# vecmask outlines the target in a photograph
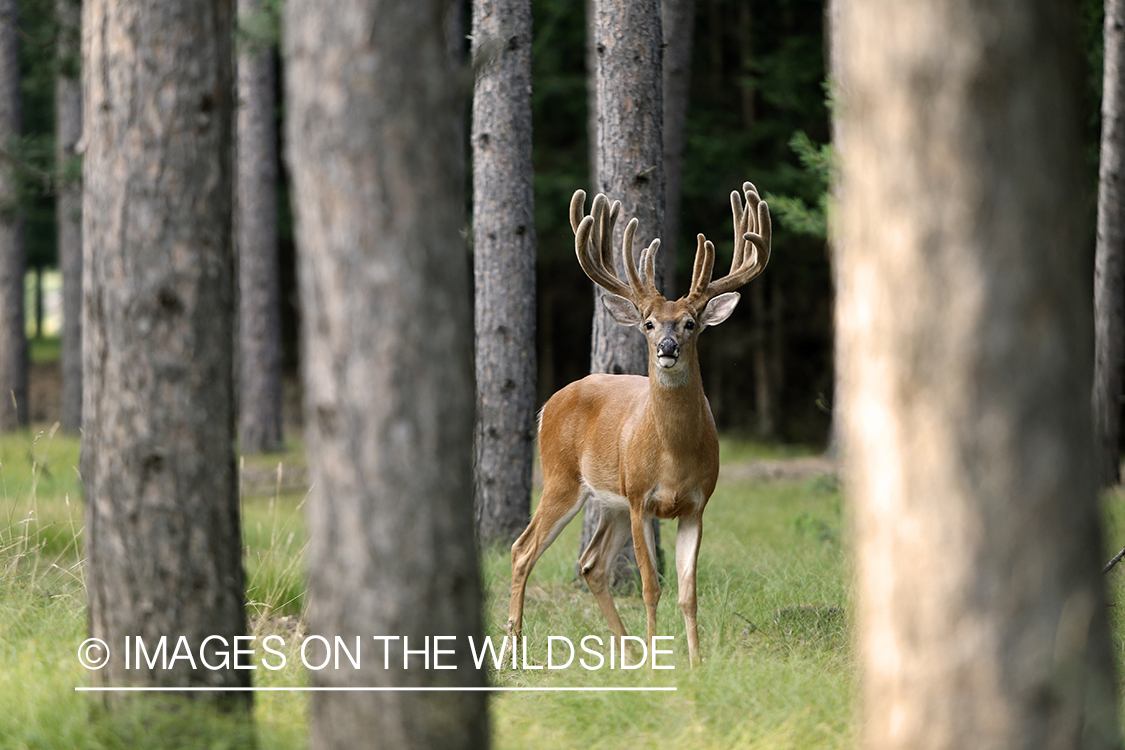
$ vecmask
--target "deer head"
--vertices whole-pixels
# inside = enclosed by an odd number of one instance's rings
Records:
[[[578,260],[588,277],[608,293],[601,296],[602,302],[616,322],[622,325],[639,327],[648,342],[650,370],[663,384],[672,385],[685,382],[689,369],[697,364],[695,344],[698,335],[705,327],[717,325],[730,317],[740,298],[737,290],[763,271],[769,259],[771,242],[771,222],[767,204],[760,198],[754,185],[747,181],[742,187],[746,202],[737,190],[731,193],[734,233],[734,253],[730,272],[720,279],[712,280],[715,251],[712,243],[699,233],[691,284],[688,294],[675,301],[666,300],[655,287],[655,259],[661,240],[655,239],[641,252],[639,272],[631,249],[639,220],[632,218],[624,231],[622,250],[627,282],[620,279],[614,267],[612,241],[613,231],[621,206],[619,200],[611,204],[603,194],[596,195],[589,216],[583,216],[586,194],[581,189],[575,192],[570,205],[570,217]]]

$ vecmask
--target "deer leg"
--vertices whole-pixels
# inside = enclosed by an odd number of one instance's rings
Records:
[[[684,616],[689,655],[689,664],[693,666],[700,661],[697,621],[696,573],[698,554],[702,533],[702,519],[700,514],[681,516],[678,523],[676,542],[676,564],[678,580],[678,597],[680,606]]]
[[[628,511],[603,506],[601,510],[599,524],[590,542],[579,561],[582,574],[608,622],[611,632],[617,636],[623,636],[627,634],[615,606],[607,581],[607,570],[630,534]]]
[[[651,518],[646,518],[640,513],[631,513],[631,528],[635,554],[642,582],[642,594],[647,613],[647,629],[648,643],[651,648],[656,633],[656,621],[657,607],[662,592],[655,564],[656,554]]]
[[[509,634],[519,637],[522,633],[522,618],[527,580],[536,562],[583,506],[589,494],[580,490],[580,485],[576,482],[569,486],[557,484],[545,487],[539,504],[528,527],[512,546],[512,571],[510,605],[510,615],[507,625]]]

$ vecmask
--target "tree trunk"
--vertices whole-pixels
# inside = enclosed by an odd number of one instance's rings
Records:
[[[253,454],[280,450],[283,446],[282,421],[281,320],[280,266],[278,251],[277,206],[278,169],[274,54],[270,47],[258,48],[246,44],[239,50],[238,69],[237,162],[238,166],[236,214],[239,290],[239,445],[241,452]],[[259,0],[238,0],[238,14],[244,20],[259,11]]]
[[[1090,257],[1082,249],[1084,206],[1075,96],[1079,89],[1073,6],[1047,1],[981,0],[957,3],[903,3],[898,0],[852,0],[843,19],[845,84],[842,227],[837,322],[845,464],[857,538],[857,624],[866,747],[877,748],[1041,747],[1119,747],[1113,667],[1103,590],[1088,389],[1091,381]]]
[[[662,31],[659,0],[645,0],[635,3],[617,3],[610,0],[593,0],[593,20],[589,28],[593,35],[591,83],[595,91],[596,132],[592,133],[596,190],[622,203],[621,217],[615,228],[614,248],[622,246],[624,227],[630,218],[638,218],[639,226],[633,252],[636,258],[652,238],[664,235],[665,183],[663,161]],[[648,357],[645,339],[635,330],[617,324],[599,300],[604,291],[595,285],[591,359],[591,373],[647,374]],[[626,544],[610,575],[614,586],[639,580],[631,544]],[[584,513],[579,555],[585,550],[597,526],[599,510],[588,505]],[[657,255],[655,287],[663,288],[664,257]],[[614,253],[618,276],[625,278],[621,255]],[[659,541],[659,522],[652,521]]]
[[[773,349],[771,316],[767,311],[765,282],[750,286],[749,292],[752,312],[752,332],[751,336],[755,392],[756,432],[758,437],[765,440],[773,440],[776,436],[775,406],[777,398],[771,364],[771,356]]]
[[[291,0],[285,5],[286,131],[292,169],[302,303],[306,440],[313,491],[309,504],[309,633],[363,639],[361,669],[325,669],[310,675],[314,686],[479,687],[487,675],[474,669],[466,637],[481,637],[481,593],[474,542],[471,475],[473,402],[467,255],[462,235],[464,191],[458,116],[465,79],[450,74],[443,0],[402,3],[385,0]],[[311,700],[311,748],[353,748],[377,742],[388,747],[475,748],[487,744],[486,697],[480,692],[317,692]],[[439,657],[454,670],[424,669],[421,653],[410,657],[410,669],[403,669],[404,648],[420,652],[425,637],[433,651],[435,636],[456,636],[455,653]],[[371,640],[371,634],[398,638],[387,642]]]
[[[842,71],[843,45],[845,41],[840,31],[847,0],[826,0],[824,25],[829,89],[827,93],[829,108],[831,139],[837,165],[842,161],[842,143],[844,130],[843,113],[836,104],[847,97],[843,88]],[[835,350],[832,357],[834,365],[832,397],[827,405],[830,419],[825,454],[836,458],[840,453],[839,384],[839,370]],[[832,293],[834,297],[838,286],[838,257],[841,253],[842,238],[838,222],[838,211],[829,210],[826,248],[832,280]],[[844,205],[842,185],[837,167],[828,188],[833,206]],[[834,348],[838,338],[835,334],[832,341]]]
[[[9,160],[0,161],[0,432],[28,425],[28,356],[26,331],[24,282],[27,268],[22,213],[19,203],[14,164]],[[19,35],[17,24],[18,4],[16,0],[0,0],[0,146],[9,150],[20,135],[21,119],[19,63],[18,55]]]
[[[478,537],[482,543],[512,543],[529,521],[535,433],[536,379],[535,334],[535,239],[531,127],[531,12],[529,0],[479,0],[473,4],[473,57],[476,76],[472,118],[476,361],[475,500]]]
[[[682,177],[686,132],[686,119],[691,79],[691,63],[695,5],[694,0],[661,0],[662,35],[664,42],[662,76],[663,98],[663,156],[666,179],[664,225],[662,237],[662,253],[665,259],[664,270],[664,297],[671,299],[677,298],[675,274],[679,249],[680,215],[682,199]]]
[[[233,254],[231,245],[232,15],[229,3],[191,0],[170,3],[86,0],[82,33],[85,136],[83,230],[84,238],[84,377],[82,475],[87,506],[85,528],[90,632],[116,650],[125,646],[124,637],[143,638],[150,648],[162,637],[185,637],[195,655],[209,636],[220,636],[230,648],[246,630],[238,498],[233,439]],[[113,684],[235,687],[250,684],[247,670],[194,668],[185,660],[173,660],[169,669],[128,669],[118,650],[97,678]],[[221,643],[213,639],[203,651],[210,664],[220,664]]]
[[[1125,109],[1125,0],[1106,0],[1104,30],[1104,71],[1101,145],[1094,286],[1095,334],[1095,362],[1093,396],[1093,409],[1098,460],[1097,475],[1102,487],[1120,482],[1120,437],[1122,400],[1125,375]]]
[[[82,395],[82,249],[81,216],[82,188],[76,148],[82,131],[82,114],[80,68],[80,2],[76,0],[56,0],[58,73],[55,81],[56,135],[56,216],[59,265],[62,277],[63,325],[61,335],[62,403],[62,428],[76,433],[81,425]]]

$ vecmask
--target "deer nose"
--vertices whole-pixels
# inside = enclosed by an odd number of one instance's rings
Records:
[[[657,347],[657,355],[660,357],[665,357],[678,358],[680,351],[680,345],[673,339],[668,337],[661,340]]]

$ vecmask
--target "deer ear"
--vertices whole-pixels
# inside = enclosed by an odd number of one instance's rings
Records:
[[[601,296],[602,303],[617,323],[626,326],[632,326],[639,325],[642,321],[642,316],[633,302],[621,296],[607,292]]]
[[[699,322],[702,327],[718,325],[724,321],[732,314],[740,299],[740,294],[736,292],[729,292],[718,295],[708,302],[701,315]]]

